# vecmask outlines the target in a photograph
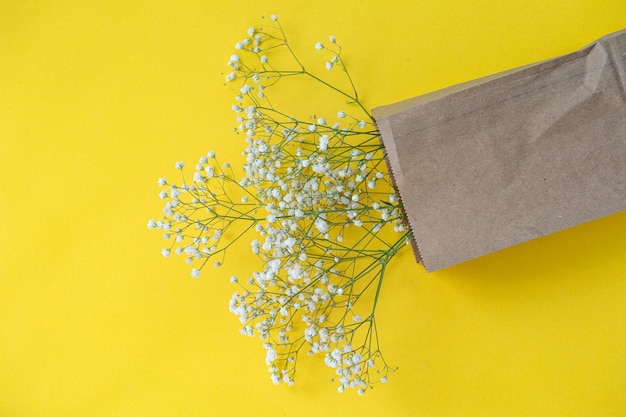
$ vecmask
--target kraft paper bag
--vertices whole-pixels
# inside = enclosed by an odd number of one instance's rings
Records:
[[[396,184],[413,234],[414,252],[427,271],[433,271],[621,211],[626,209],[626,29],[605,37],[574,53],[473,81],[373,110]]]

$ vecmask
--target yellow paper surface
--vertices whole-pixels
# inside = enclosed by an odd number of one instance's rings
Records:
[[[302,358],[294,388],[272,386],[259,340],[240,337],[237,318],[228,312],[228,301],[233,290],[227,279],[248,252],[230,254],[225,267],[194,281],[185,262],[161,257],[162,238],[146,229],[147,218],[159,216],[157,177],[177,178],[173,163],[181,159],[190,165],[212,148],[235,164],[241,150],[233,136],[232,90],[222,86],[228,58],[248,27],[260,23],[260,16],[276,12],[302,54],[315,60],[314,43],[334,34],[342,45],[355,82],[368,107],[397,101],[465,81],[566,53],[625,26],[626,10],[622,1],[404,1],[238,2],[95,1],[0,1],[0,416],[316,416],[320,415],[397,416],[503,416],[556,415],[621,416],[626,412],[626,233],[626,215],[619,214],[428,275],[416,264],[408,246],[389,267],[377,311],[381,345],[388,360],[400,368],[387,383],[362,398],[352,393],[338,395],[320,358]]]

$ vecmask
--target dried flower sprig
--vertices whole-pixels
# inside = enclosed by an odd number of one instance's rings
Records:
[[[221,265],[227,248],[248,236],[252,252],[261,259],[263,268],[242,282],[236,276],[230,279],[238,287],[230,302],[230,310],[240,318],[242,334],[261,337],[266,353],[266,360],[273,382],[293,384],[298,355],[303,352],[323,355],[325,364],[334,369],[339,392],[354,387],[361,394],[378,382],[386,382],[391,369],[381,353],[375,313],[388,263],[408,241],[409,232],[404,225],[404,214],[388,172],[382,146],[372,117],[360,100],[341,54],[342,50],[333,36],[328,47],[319,42],[313,46],[330,57],[323,66],[329,71],[341,71],[346,89],[308,69],[294,52],[278,19],[273,14],[267,26],[248,29],[246,38],[236,44],[237,53],[232,55],[228,63],[232,70],[226,77],[227,82],[237,84],[238,93],[233,109],[237,114],[237,132],[245,137],[243,176],[239,181],[229,164],[220,165],[213,151],[201,158],[190,184],[183,176],[181,185],[171,185],[161,178],[161,198],[168,200],[161,221],[150,220],[148,227],[163,230],[170,245],[162,251],[166,257],[171,251],[186,256],[187,262],[194,265],[191,276],[198,277],[210,259],[216,259],[215,266]],[[299,117],[269,99],[269,92],[282,93],[277,103],[302,80],[313,82],[315,95],[330,94],[341,99],[345,108],[335,109],[332,117]],[[183,163],[176,163],[182,173]]]

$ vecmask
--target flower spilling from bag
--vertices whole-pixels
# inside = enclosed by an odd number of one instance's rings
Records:
[[[240,318],[242,334],[261,338],[266,352],[266,362],[274,382],[293,384],[298,356],[304,352],[323,357],[325,364],[334,370],[339,392],[352,387],[362,394],[374,384],[386,381],[391,370],[380,350],[375,312],[388,263],[408,241],[410,232],[405,227],[403,210],[389,175],[382,146],[371,114],[362,104],[343,60],[341,48],[334,37],[330,37],[327,45],[319,41],[313,48],[326,59],[312,71],[294,52],[277,18],[273,14],[264,27],[249,29],[228,62],[230,69],[225,81],[237,88],[236,102],[232,107],[237,116],[236,139],[240,138],[245,159],[241,172],[219,161],[214,151],[200,158],[191,177],[185,175],[182,161],[176,164],[182,175],[178,184],[160,178],[161,198],[166,201],[162,220],[149,220],[148,227],[161,230],[168,244],[162,252],[165,257],[173,253],[185,257],[194,278],[203,277],[208,266],[221,266],[230,247],[243,242],[260,261],[261,269],[244,279],[233,276],[230,281],[238,287],[230,302],[230,310]],[[319,111],[301,117],[289,108],[289,100],[295,101],[298,111],[302,102],[331,95],[342,107],[332,108],[333,100],[323,100]],[[304,89],[306,95],[292,96]]]

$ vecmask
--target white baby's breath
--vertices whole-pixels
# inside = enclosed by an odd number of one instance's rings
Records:
[[[236,114],[236,132],[240,133],[244,161],[242,178],[235,178],[239,168],[219,162],[213,150],[200,158],[189,181],[183,174],[180,186],[159,179],[160,197],[166,201],[163,220],[149,220],[147,228],[163,230],[169,246],[161,251],[166,258],[172,251],[192,265],[191,276],[197,279],[209,260],[218,268],[225,260],[226,250],[240,240],[247,241],[245,251],[259,260],[259,268],[245,279],[229,278],[237,290],[230,299],[229,310],[240,318],[242,335],[260,337],[266,352],[265,360],[273,383],[293,385],[298,356],[303,352],[320,356],[335,375],[339,393],[352,388],[362,395],[377,382],[385,382],[391,370],[380,352],[374,314],[387,264],[405,244],[410,234],[403,224],[403,212],[387,172],[382,147],[370,113],[362,104],[343,61],[341,48],[333,35],[329,37],[330,44],[315,43],[315,47],[325,58],[325,69],[339,68],[346,77],[345,85],[335,85],[308,69],[294,53],[276,16],[272,14],[266,26],[249,28],[244,39],[234,45],[237,52],[230,56],[226,80],[233,84],[236,96],[232,109]],[[293,116],[292,109],[275,107],[267,93],[299,77],[307,77],[319,82],[311,94],[338,94],[347,108],[334,110],[330,104],[306,120]],[[175,167],[183,173],[184,164],[178,161]]]

